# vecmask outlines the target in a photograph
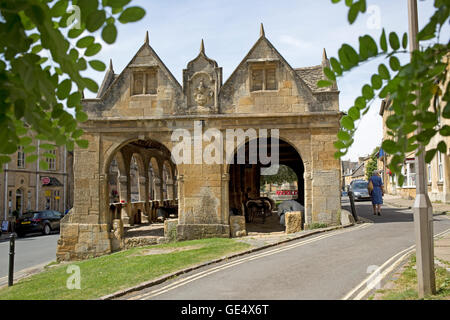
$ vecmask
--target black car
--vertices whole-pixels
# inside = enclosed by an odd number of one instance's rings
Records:
[[[60,230],[60,221],[63,216],[60,212],[51,210],[45,210],[43,211],[38,211],[28,212],[24,214],[16,220],[15,231],[19,237],[21,237],[28,233],[34,233],[41,232],[45,235],[49,234],[53,231]]]

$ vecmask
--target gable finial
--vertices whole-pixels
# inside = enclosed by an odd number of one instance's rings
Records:
[[[323,48],[323,52],[322,61],[324,61],[328,60],[326,52],[326,50],[327,49]]]
[[[265,33],[263,23],[261,23],[260,30],[260,37],[265,37]]]
[[[148,31],[146,31],[145,42],[145,44],[149,44],[149,35]]]
[[[205,53],[204,40],[203,39],[201,40],[200,53],[206,54]]]
[[[109,69],[112,71],[113,71],[113,68],[112,59],[110,59]]]

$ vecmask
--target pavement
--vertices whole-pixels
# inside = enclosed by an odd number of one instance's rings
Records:
[[[104,297],[110,299],[174,300],[185,299],[193,300],[264,299],[362,299],[370,294],[369,279],[374,274],[384,274],[383,282],[388,280],[391,270],[398,265],[402,258],[414,248],[414,224],[411,210],[388,205],[384,206],[382,216],[373,216],[371,202],[358,202],[356,205],[358,216],[372,223],[363,223],[343,229],[331,230],[320,235],[312,234],[299,239],[284,239],[290,242],[277,242],[288,235],[273,233],[265,236],[251,235],[239,240],[255,245],[263,245],[260,250],[208,264],[154,283],[150,282],[144,287],[128,291],[124,290],[120,295]],[[435,235],[450,231],[450,219],[446,216],[435,216],[434,221]],[[343,208],[348,210],[349,204],[344,198]],[[277,244],[273,248],[263,247],[270,244]]]
[[[385,194],[383,198],[384,203],[395,207],[412,209],[411,208],[413,207],[415,199],[406,199],[399,197],[401,196],[395,195]],[[441,214],[450,212],[450,204],[433,202],[432,204],[433,208],[433,213],[436,214]]]

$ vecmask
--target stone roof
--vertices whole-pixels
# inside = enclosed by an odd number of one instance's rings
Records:
[[[354,177],[358,177],[366,175],[365,174],[365,169],[364,162],[362,162],[357,169],[353,172],[352,176]]]
[[[318,65],[316,66],[300,68],[296,68],[294,69],[296,72],[304,81],[310,88],[313,92],[326,92],[331,91],[333,90],[329,87],[319,88],[316,83],[320,80],[325,79],[325,77],[322,70],[323,66],[322,65]]]
[[[344,176],[348,176],[353,174],[356,169],[357,169],[359,165],[358,162],[347,161],[343,160],[345,161],[342,161],[342,172]],[[345,173],[349,170],[350,170],[350,174]]]

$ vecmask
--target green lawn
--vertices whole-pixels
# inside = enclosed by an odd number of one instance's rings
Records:
[[[230,239],[224,239],[214,238],[173,243],[142,248],[136,248],[88,260],[72,263],[80,267],[81,281],[81,289],[68,289],[66,283],[71,274],[67,273],[68,264],[53,267],[31,277],[21,280],[12,287],[0,289],[0,300],[24,299],[28,300],[35,299],[43,300],[54,299],[94,299],[138,284],[187,267],[221,257],[235,252],[239,252],[250,248],[250,245]],[[164,254],[164,250],[171,251]],[[148,253],[155,253],[155,249],[157,254],[145,254]]]
[[[415,255],[413,255],[399,278],[394,281],[394,285],[392,289],[377,290],[377,294],[381,294],[381,299],[386,300],[418,300],[417,285],[417,274],[414,268],[416,261]],[[426,300],[450,300],[450,273],[445,268],[437,266],[435,270],[436,284],[436,294],[434,295],[425,297]],[[443,262],[448,265],[448,262]]]

